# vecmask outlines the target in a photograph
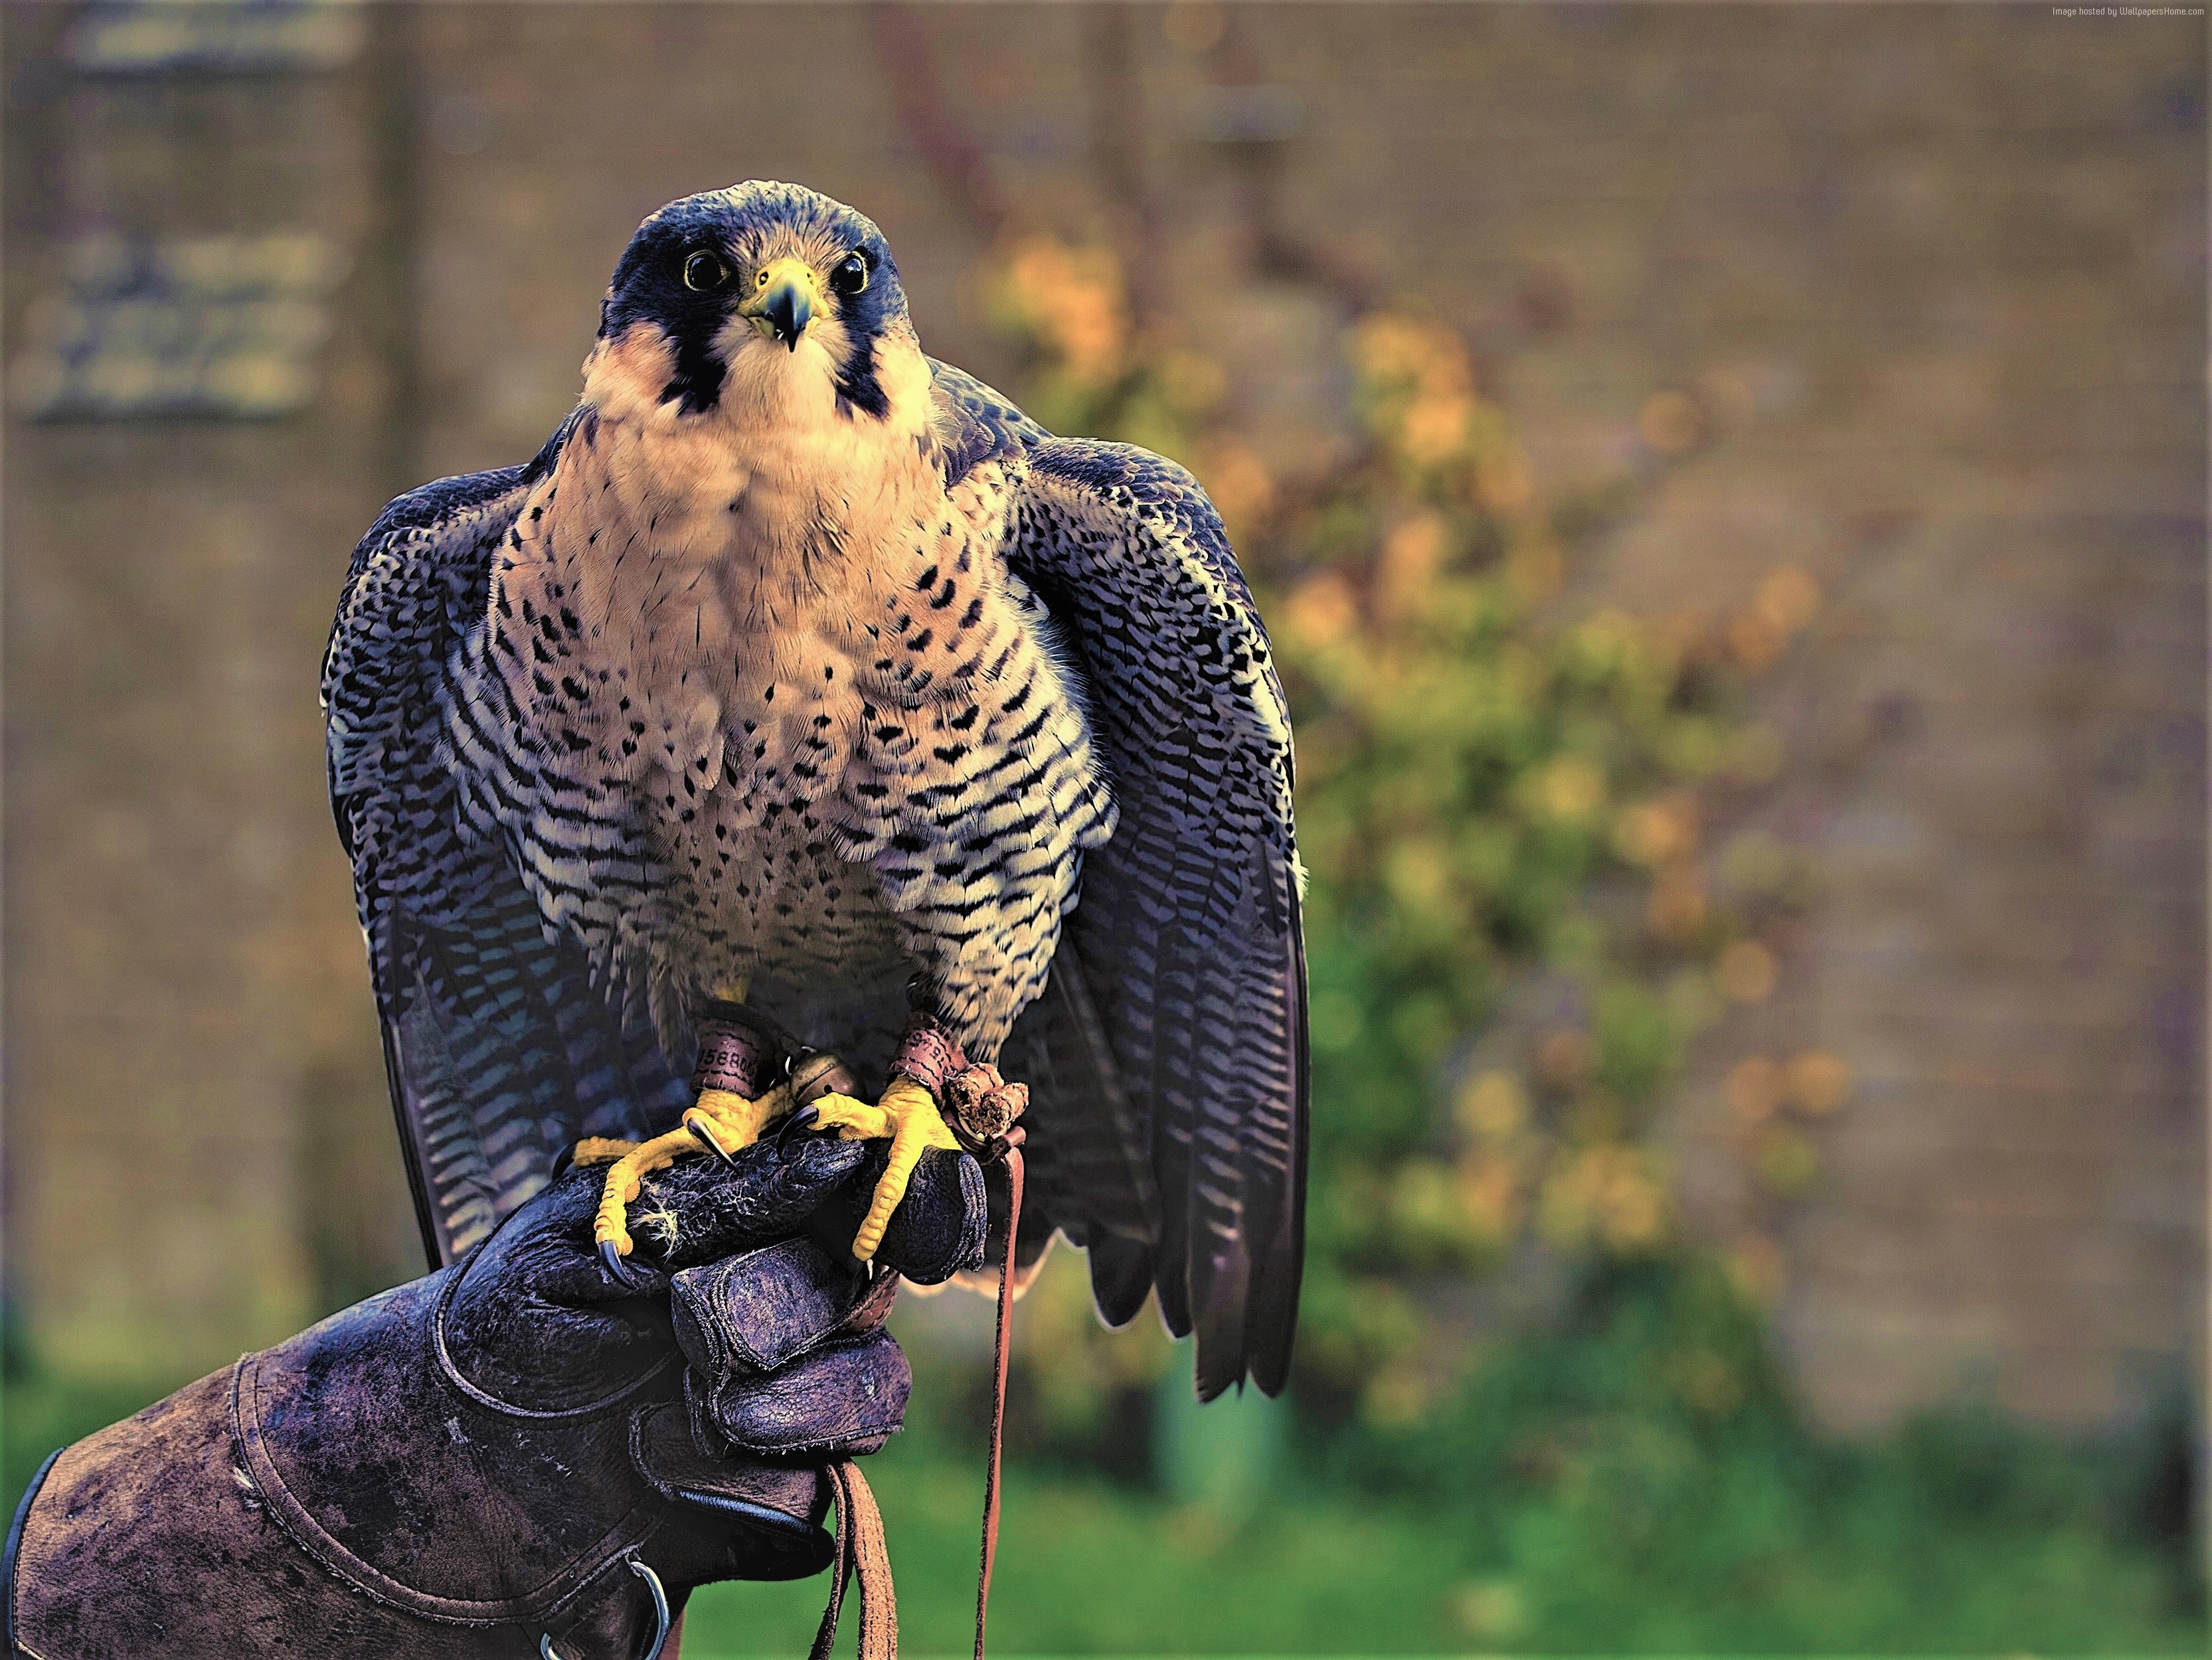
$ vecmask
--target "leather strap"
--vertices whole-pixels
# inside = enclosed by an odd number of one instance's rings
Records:
[[[857,1575],[860,1590],[858,1660],[894,1660],[897,1651],[897,1625],[895,1593],[882,1517],[872,1491],[856,1463],[848,1458],[832,1464],[827,1469],[836,1497],[838,1523],[830,1596],[808,1660],[829,1660],[834,1646],[848,1581]]]
[[[984,1660],[988,1599],[999,1529],[1003,1434],[1010,1358],[1011,1319],[1017,1243],[1025,1182],[1022,1146],[1026,1134],[1019,1122],[1030,1102],[1026,1085],[1007,1083],[990,1063],[971,1063],[943,1025],[928,1013],[916,1012],[909,1018],[890,1070],[930,1089],[956,1140],[983,1164],[1003,1160],[1009,1177],[1009,1209],[997,1304],[994,1354],[993,1402],[979,1566],[974,1660]]]
[[[983,1514],[975,1623],[975,1660],[984,1660],[988,1597],[994,1561],[1000,1517],[1002,1441],[1010,1358],[1010,1335],[1016,1246],[1024,1187],[1024,1166],[1021,1148],[1026,1133],[1018,1122],[1004,1132],[1004,1158],[1010,1183],[1009,1210],[1004,1256],[997,1298],[994,1359],[993,1409],[988,1439],[988,1458]]]
[[[921,1084],[935,1098],[956,1140],[982,1164],[1003,1159],[1009,1175],[1010,1200],[994,1334],[992,1411],[980,1554],[974,1657],[984,1660],[988,1598],[999,1531],[1004,1417],[1008,1382],[1016,1249],[1024,1187],[1024,1129],[1018,1121],[1029,1104],[1027,1086],[1006,1083],[992,1065],[971,1063],[936,1018],[919,1011],[910,1017],[888,1073]],[[856,1466],[848,1460],[830,1467],[840,1517],[832,1591],[809,1660],[829,1660],[848,1577],[857,1572],[861,1584],[860,1660],[891,1660],[896,1651],[896,1608],[880,1513]]]

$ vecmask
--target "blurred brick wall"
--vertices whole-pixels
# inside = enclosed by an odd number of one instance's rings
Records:
[[[1858,1072],[1856,1100],[1820,1131],[1821,1177],[1780,1219],[1738,1174],[1720,1075],[1693,1068],[1675,1116],[1700,1222],[1722,1239],[1779,1225],[1790,1276],[1782,1320],[1810,1399],[1832,1422],[1864,1425],[1984,1379],[2008,1403],[2063,1423],[2105,1422],[2139,1407],[2202,1342],[2203,1298],[2203,45],[2202,21],[2059,19],[2038,8],[1373,8],[1237,9],[1227,43],[1204,13],[967,7],[918,15],[948,96],[1014,199],[1109,222],[1127,178],[1146,182],[1161,230],[1139,282],[1171,289],[1296,441],[1315,304],[1288,283],[1244,281],[1238,172],[1195,135],[1224,51],[1302,112],[1275,189],[1288,222],[1475,329],[1547,478],[1645,465],[1637,417],[1655,392],[1686,388],[1726,423],[1664,475],[1589,579],[1588,603],[1721,609],[1784,560],[1817,572],[1831,599],[1813,637],[1761,696],[1796,754],[1764,825],[1818,854],[1826,885],[1771,1000],[1735,1016],[1719,1048],[1833,1049]],[[9,1272],[55,1354],[112,1359],[116,1337],[217,1359],[366,1274],[404,1273],[407,1250],[358,946],[319,793],[313,666],[344,556],[396,454],[421,477],[523,457],[567,407],[606,273],[635,220],[667,198],[749,175],[796,177],[862,206],[891,238],[927,345],[988,375],[1005,373],[966,276],[982,247],[899,120],[860,9],[448,6],[408,12],[412,167],[379,173],[374,64],[301,92],[312,111],[218,131],[172,116],[100,142],[222,156],[220,212],[262,213],[281,198],[367,236],[403,211],[421,318],[408,364],[377,337],[374,261],[315,415],[274,429],[9,428]],[[7,263],[11,321],[49,234],[117,187],[70,152],[93,127],[10,96]],[[9,87],[58,85],[31,30],[9,36]],[[382,394],[396,369],[420,417],[394,430]],[[320,1275],[301,1247],[350,1206]],[[281,181],[242,183],[263,148],[296,164]],[[226,1204],[214,1177],[242,1158],[247,1196]]]
[[[410,1234],[348,886],[321,781],[315,667],[349,547],[380,504],[374,461],[380,372],[360,326],[348,325],[324,357],[323,394],[309,414],[283,423],[29,425],[9,412],[5,501],[7,1274],[41,1358],[67,1369],[155,1377],[222,1361],[409,1269]],[[25,307],[53,280],[56,237],[99,226],[152,234],[311,228],[357,249],[372,226],[368,111],[359,76],[84,80],[54,58],[69,10],[12,7],[7,18],[6,289],[10,348],[21,337]]]

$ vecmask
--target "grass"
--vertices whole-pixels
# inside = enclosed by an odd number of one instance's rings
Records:
[[[2204,1654],[2205,1626],[2177,1593],[2172,1563],[2152,1549],[2117,1541],[2090,1517],[1990,1516],[1982,1525],[1940,1519],[1877,1459],[1830,1493],[1832,1524],[1805,1538],[1802,1516],[1778,1515],[1771,1496],[1740,1491],[1737,1512],[1706,1517],[1708,1565],[1658,1569],[1578,1504],[1524,1500],[1502,1517],[1328,1496],[1278,1497],[1236,1522],[1197,1505],[1171,1506],[1102,1482],[1022,1470],[1010,1482],[991,1625],[994,1649],[1009,1654],[1401,1654],[1479,1651],[1564,1654]],[[971,1627],[979,1463],[921,1440],[887,1450],[872,1465],[897,1564],[902,1637],[912,1653],[964,1653]],[[687,1655],[727,1657],[802,1652],[818,1617],[823,1584],[715,1587],[699,1594],[687,1624]]]
[[[1264,1502],[1239,1521],[1200,1505],[1172,1506],[1109,1483],[1018,1468],[1009,1471],[992,1607],[992,1645],[1004,1654],[1379,1652],[1431,1652],[1466,1647],[1453,1633],[1454,1563],[1425,1521],[1370,1504]],[[971,1645],[981,1462],[919,1437],[898,1440],[868,1463],[870,1480],[882,1503],[896,1570],[902,1645],[916,1654],[965,1653]],[[686,1653],[705,1657],[804,1652],[821,1613],[823,1582],[711,1588],[695,1597],[686,1626]]]

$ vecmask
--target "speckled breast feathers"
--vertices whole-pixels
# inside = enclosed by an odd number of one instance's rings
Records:
[[[939,1012],[988,1056],[1042,987],[1085,849],[1110,833],[1113,807],[1094,766],[1083,706],[1054,661],[1052,619],[1003,558],[1023,463],[1018,453],[984,459],[948,486],[932,421],[860,424],[826,404],[817,435],[785,413],[744,443],[698,441],[644,396],[665,374],[647,347],[630,343],[587,367],[586,401],[551,472],[537,485],[493,561],[483,627],[466,645],[448,712],[471,824],[510,842],[550,921],[581,936],[610,975],[641,976],[664,1027],[691,1000],[736,982],[807,1025],[861,996],[878,1006],[921,972]],[[743,430],[750,412],[732,406],[718,419]]]

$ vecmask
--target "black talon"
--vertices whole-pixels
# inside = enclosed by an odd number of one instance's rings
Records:
[[[804,1129],[813,1124],[819,1117],[819,1109],[811,1103],[793,1110],[785,1120],[777,1133],[776,1142],[780,1152],[782,1149],[789,1135],[795,1130]]]
[[[733,1154],[725,1149],[711,1129],[701,1124],[693,1123],[687,1114],[684,1127],[693,1137],[721,1162],[726,1169],[737,1169],[737,1161]]]
[[[610,1274],[627,1288],[634,1292],[641,1289],[641,1283],[628,1265],[612,1241],[599,1241],[598,1248],[602,1261]]]

